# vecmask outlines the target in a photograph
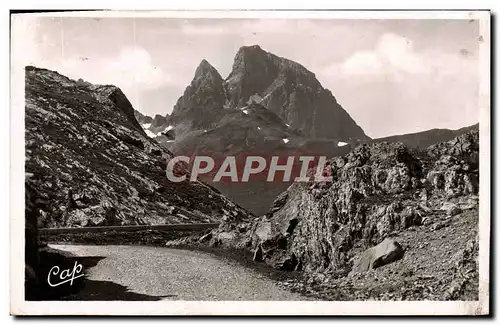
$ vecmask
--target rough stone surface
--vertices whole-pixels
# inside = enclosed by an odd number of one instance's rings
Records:
[[[42,227],[117,225],[210,222],[221,220],[224,215],[230,216],[229,220],[246,218],[249,214],[209,186],[200,182],[170,182],[166,176],[166,164],[173,154],[147,136],[135,118],[133,107],[118,87],[78,83],[53,71],[31,67],[26,67],[26,150],[30,158],[26,163],[26,172],[31,175],[30,184],[38,193],[39,204],[35,212],[38,225]],[[184,169],[179,166],[175,173],[185,173]]]
[[[326,167],[334,178],[332,183],[295,183],[277,198],[266,216],[244,224],[245,232],[236,231],[237,226],[226,222],[211,233],[215,239],[222,231],[235,233],[234,241],[224,243],[225,247],[235,247],[247,249],[254,253],[261,248],[264,262],[276,268],[284,270],[303,270],[307,280],[322,275],[332,279],[333,283],[350,283],[361,277],[366,277],[375,287],[378,268],[361,273],[352,272],[353,280],[340,280],[358,267],[355,263],[365,250],[378,245],[388,238],[392,238],[404,247],[404,257],[380,269],[411,268],[416,262],[419,270],[415,276],[410,270],[409,279],[422,274],[428,266],[442,282],[437,281],[432,285],[439,293],[407,291],[408,297],[431,297],[443,300],[453,274],[448,267],[449,257],[462,248],[468,238],[476,233],[478,212],[477,159],[468,157],[478,155],[478,134],[475,129],[461,137],[425,150],[409,149],[401,143],[380,143],[360,145],[345,156],[331,159]],[[468,288],[466,293],[458,293],[459,299],[477,294],[477,288],[472,287],[478,272],[472,268],[462,287]],[[450,149],[458,143],[469,151],[455,151]],[[436,182],[436,173],[443,173],[443,177]],[[359,299],[372,295],[368,293],[354,297]],[[397,280],[396,276],[390,275],[387,279]],[[394,294],[401,299],[407,298]]]
[[[313,138],[368,139],[363,131],[348,114],[337,102],[335,98],[328,89],[323,88],[313,73],[300,64],[265,51],[258,46],[258,45],[241,47],[235,57],[232,70],[225,82],[230,107],[240,107],[245,106],[248,100],[256,93],[261,100],[262,104],[281,118],[293,128],[300,130],[302,134]]]

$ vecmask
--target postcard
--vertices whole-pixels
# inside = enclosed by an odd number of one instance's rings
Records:
[[[490,11],[258,11],[76,11],[11,14],[11,315],[486,315],[490,313]]]

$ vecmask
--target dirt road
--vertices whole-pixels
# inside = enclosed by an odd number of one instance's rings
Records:
[[[270,279],[254,271],[234,262],[224,260],[206,253],[158,247],[109,245],[108,246],[72,245],[49,245],[53,248],[66,251],[84,259],[92,259],[99,262],[85,269],[88,285],[71,299],[94,300],[235,300],[306,300],[307,298],[280,288]]]

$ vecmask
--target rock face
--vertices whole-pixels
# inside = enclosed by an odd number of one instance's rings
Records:
[[[344,275],[370,269],[401,258],[401,248],[387,239],[395,235],[407,233],[410,229],[423,232],[415,237],[424,237],[430,232],[449,227],[453,218],[460,218],[462,210],[477,217],[478,169],[477,160],[479,135],[476,129],[453,140],[431,147],[427,150],[410,150],[401,143],[377,143],[360,145],[345,156],[331,159],[327,167],[334,182],[295,183],[277,197],[269,213],[253,222],[244,224],[223,223],[218,230],[212,232],[211,243],[217,242],[230,247],[245,248],[255,254],[256,258],[282,270],[303,270],[307,274],[327,273]],[[227,239],[232,232],[232,240],[218,241],[218,235],[223,232]],[[457,143],[461,144],[462,150],[455,150]],[[435,240],[443,244],[443,239]]]
[[[119,88],[112,86],[103,86],[78,83],[53,71],[31,67],[26,67],[26,151],[31,158],[26,162],[26,171],[30,177],[30,186],[41,196],[37,199],[45,204],[36,208],[37,222],[40,227],[185,223],[211,222],[223,219],[246,218],[248,213],[210,187],[200,182],[171,183],[165,175],[166,165],[172,154],[155,141],[148,137],[135,118],[134,109]]]
[[[152,119],[151,124],[152,127],[159,127],[163,125],[167,122],[167,118],[161,115],[157,114],[156,114],[154,118]]]
[[[419,180],[423,175],[422,164],[401,144],[383,144],[361,145],[344,157],[331,160],[329,165],[334,181],[329,183],[295,183],[287,190],[286,199],[276,203],[270,218],[273,225],[275,236],[286,238],[286,260],[296,260],[294,267],[306,270],[317,270],[345,268],[349,267],[350,253],[356,243],[361,240],[367,248],[377,244],[393,231],[406,228],[421,222],[418,209],[405,203],[404,196],[397,199],[391,197],[417,190]]]
[[[280,117],[293,128],[301,131],[303,135],[312,138],[332,138],[345,140],[354,139],[368,139],[363,131],[348,114],[337,102],[335,98],[329,90],[323,88],[313,73],[301,65],[288,59],[282,58],[261,49],[258,45],[241,47],[235,57],[232,71],[226,80],[226,89],[230,107],[243,107],[251,97],[255,96],[261,99],[261,103]]]
[[[176,134],[179,136],[194,130],[211,128],[212,124],[222,117],[220,114],[223,109],[225,101],[225,91],[223,85],[223,80],[217,70],[204,59],[197,68],[193,79],[190,85],[186,88],[184,93],[178,100],[173,110],[169,122],[176,126]]]
[[[376,246],[373,247],[366,250],[354,264],[352,269],[351,274],[360,273],[388,264],[402,258],[404,254],[404,251],[400,244],[392,239],[387,238]]]

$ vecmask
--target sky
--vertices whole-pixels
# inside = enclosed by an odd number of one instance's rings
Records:
[[[479,122],[478,94],[479,76],[478,71],[480,35],[478,21],[460,20],[405,20],[233,19],[119,18],[37,17],[29,22],[29,33],[24,34],[23,60],[28,64],[57,71],[73,79],[81,78],[92,83],[117,85],[122,89],[137,110],[149,115],[170,113],[176,102],[192,79],[196,68],[203,58],[209,61],[225,79],[230,73],[235,55],[240,47],[257,44],[267,51],[300,63],[313,72],[324,87],[330,89],[337,100],[371,138],[422,131],[433,128],[458,128]]]

